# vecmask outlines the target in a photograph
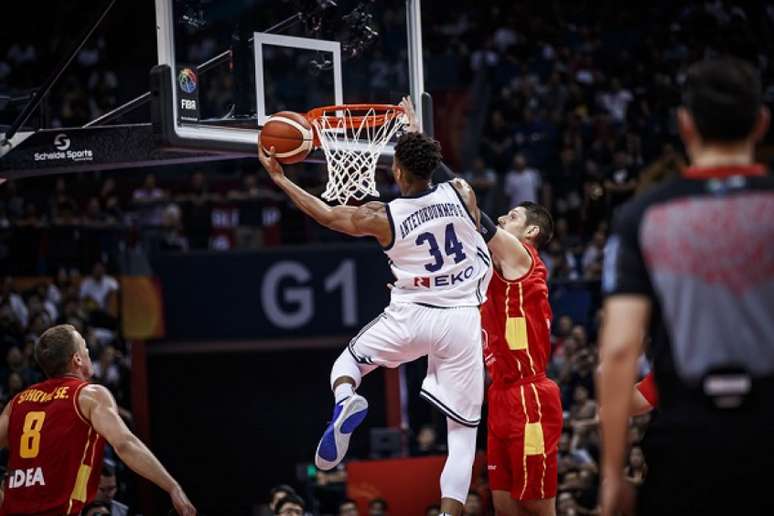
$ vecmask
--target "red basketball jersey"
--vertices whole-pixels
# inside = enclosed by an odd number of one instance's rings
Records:
[[[77,400],[79,391],[89,383],[73,377],[58,377],[33,385],[13,398],[10,416],[8,436],[10,453],[6,479],[5,499],[0,512],[1,516],[24,515],[64,515],[79,514],[84,505],[95,497],[103,457],[104,441],[80,412]]]
[[[496,270],[488,289],[488,299],[481,309],[484,344],[485,362],[494,382],[511,383],[537,376],[545,372],[550,356],[550,327],[552,313],[548,298],[547,271],[536,249],[525,242],[524,246],[532,256],[532,265],[529,271],[521,278],[511,281],[506,280]]]

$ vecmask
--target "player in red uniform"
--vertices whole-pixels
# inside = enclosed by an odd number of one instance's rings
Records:
[[[85,341],[72,325],[58,325],[44,332],[35,346],[35,358],[49,379],[23,390],[11,400],[0,415],[0,446],[10,448],[5,485],[5,496],[0,512],[2,516],[30,515],[45,516],[77,515],[94,498],[99,480],[105,440],[111,444],[120,458],[133,470],[168,492],[179,515],[192,516],[197,512],[179,485],[143,443],[130,432],[118,414],[116,403],[109,391],[103,386],[88,383],[93,371]]]
[[[495,272],[488,289],[488,299],[481,309],[485,343],[485,361],[493,381],[487,392],[489,403],[487,448],[489,477],[496,513],[500,515],[532,514],[539,515],[554,515],[557,486],[557,453],[563,418],[559,387],[544,374],[550,357],[550,326],[552,314],[548,300],[547,271],[536,249],[549,241],[554,229],[548,210],[534,203],[523,203],[498,219],[498,228],[482,216],[482,229],[493,256]]]

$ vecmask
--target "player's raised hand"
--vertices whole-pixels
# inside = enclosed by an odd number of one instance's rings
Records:
[[[276,181],[284,177],[284,171],[282,167],[275,157],[275,149],[272,145],[267,156],[266,152],[259,143],[258,148],[258,154],[259,160],[272,179]]]
[[[407,127],[407,131],[412,132],[419,132],[419,128],[418,121],[411,97],[407,96],[403,97],[399,104],[403,108],[405,113],[408,120]]]
[[[178,515],[183,516],[196,516],[197,511],[180,486],[176,486],[170,493],[171,500]]]

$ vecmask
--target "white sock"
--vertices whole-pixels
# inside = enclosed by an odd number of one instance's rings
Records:
[[[447,425],[448,433],[447,437],[448,455],[440,479],[442,498],[450,498],[464,504],[470,487],[473,463],[475,458],[477,428],[467,427],[447,418]]]
[[[336,404],[337,404],[352,396],[354,393],[353,386],[349,383],[342,383],[337,386],[334,390],[334,395]]]

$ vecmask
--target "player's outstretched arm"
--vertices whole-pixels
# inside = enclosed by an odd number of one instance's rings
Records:
[[[111,393],[102,385],[88,385],[82,389],[79,395],[78,403],[82,413],[91,423],[94,428],[114,449],[123,462],[131,469],[157,485],[169,494],[176,511],[179,515],[192,516],[196,515],[196,510],[180,486],[142,441],[131,432],[120,417],[116,403]]]
[[[506,231],[496,226],[489,216],[485,212],[480,212],[480,231],[493,256],[495,265],[506,280],[513,280],[521,277],[529,271],[532,265],[532,257],[520,240]]]
[[[352,236],[373,236],[383,245],[388,245],[392,237],[391,230],[384,203],[376,201],[370,202],[358,207],[348,206],[330,206],[315,196],[310,194],[287,178],[282,167],[274,156],[274,148],[272,147],[268,156],[259,148],[259,160],[275,183],[288,195],[293,203],[306,214],[325,227]]]

